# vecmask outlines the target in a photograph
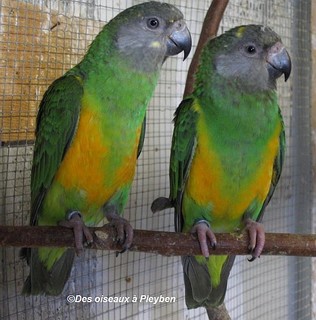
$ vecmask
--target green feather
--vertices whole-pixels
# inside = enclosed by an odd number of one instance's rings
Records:
[[[94,225],[100,222],[109,208],[114,208],[115,214],[121,214],[127,201],[136,164],[136,152],[139,157],[144,141],[146,109],[153,94],[162,64],[168,56],[177,54],[183,51],[188,55],[191,44],[191,38],[183,20],[183,14],[176,8],[166,3],[146,2],[127,9],[118,15],[107,24],[92,43],[83,60],[63,76],[52,83],[45,94],[41,102],[37,119],[36,138],[31,179],[31,225],[56,225],[71,211],[80,211],[84,222],[88,225]],[[60,294],[69,276],[74,256],[74,250],[61,248],[55,249],[47,248],[31,249],[22,249],[22,254],[30,265],[31,272],[23,287],[23,294],[41,294],[56,295]],[[86,174],[95,158],[98,165],[94,172],[93,182],[88,175],[88,186],[79,186]],[[73,162],[67,162],[68,158],[84,161],[84,172],[73,169]],[[158,22],[157,29],[150,28],[148,21],[154,17]],[[100,177],[101,181],[95,189],[95,180]],[[67,157],[73,149],[78,154]],[[95,134],[89,134],[88,130],[92,131],[97,126]],[[60,182],[63,178],[72,185]],[[91,151],[91,145],[96,149]],[[85,152],[79,152],[85,147]]]
[[[189,232],[198,220],[208,220],[214,232],[233,232],[243,227],[243,220],[247,217],[256,220],[261,220],[265,208],[272,196],[281,173],[283,163],[285,143],[284,128],[275,90],[275,81],[280,74],[268,71],[269,66],[264,59],[267,50],[281,39],[271,29],[260,26],[250,25],[235,28],[209,42],[205,47],[200,58],[198,71],[195,76],[194,92],[184,99],[176,111],[170,163],[170,194],[168,202],[165,198],[157,198],[151,207],[156,211],[172,206],[175,206],[175,223],[177,231]],[[279,143],[274,160],[272,177],[269,190],[264,201],[254,198],[249,200],[248,207],[238,215],[227,203],[228,211],[220,219],[216,214],[213,202],[201,205],[198,199],[192,197],[188,186],[192,180],[191,168],[194,161],[204,150],[199,149],[203,138],[203,147],[212,151],[219,163],[219,167],[212,170],[219,170],[220,181],[216,184],[218,194],[229,199],[235,199],[241,190],[246,190],[256,176],[258,169],[266,154],[267,147],[278,127],[280,131]],[[186,296],[186,303],[189,308],[205,307],[210,308],[221,305],[224,299],[229,275],[234,261],[235,256],[210,256],[208,260],[201,256],[187,256],[182,258]],[[255,57],[245,52],[249,43],[254,44],[257,51]],[[209,190],[200,190],[206,194]]]
[[[37,118],[36,137],[31,178],[32,211],[31,220],[33,225],[37,224],[40,205],[45,194],[51,184],[57,170],[70,144],[77,126],[80,111],[83,88],[81,79],[71,75],[67,75],[55,81],[55,82],[49,87],[42,100]]]

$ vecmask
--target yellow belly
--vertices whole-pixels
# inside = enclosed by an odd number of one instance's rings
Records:
[[[194,158],[191,165],[190,174],[185,191],[185,197],[191,198],[198,205],[205,208],[209,206],[210,210],[209,215],[214,219],[219,221],[224,220],[237,220],[241,218],[254,200],[263,203],[270,189],[273,171],[273,166],[279,147],[279,136],[282,125],[278,125],[267,146],[261,157],[262,160],[254,172],[248,177],[240,177],[241,182],[240,186],[225,172],[218,154],[211,147],[212,142],[206,136],[200,136],[199,141]]]
[[[83,194],[88,203],[92,203],[96,206],[102,206],[116,192],[119,187],[131,182],[134,176],[136,159],[136,138],[134,147],[131,147],[131,152],[127,154],[114,166],[113,155],[111,148],[114,144],[110,140],[105,138],[102,132],[100,120],[98,116],[87,109],[83,108],[73,142],[67,152],[55,177],[56,181],[63,186],[66,190],[75,189]]]

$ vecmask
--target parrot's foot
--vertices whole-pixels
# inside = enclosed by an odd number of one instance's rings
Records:
[[[249,262],[253,261],[260,256],[264,247],[265,241],[265,233],[264,229],[263,224],[257,222],[251,219],[246,219],[245,222],[245,227],[248,232],[250,241],[249,242],[249,247],[248,245],[249,252],[253,258],[247,260],[251,261]]]
[[[89,244],[93,242],[93,237],[87,226],[84,223],[81,217],[81,215],[78,211],[74,211],[67,215],[67,216],[66,220],[61,221],[57,224],[64,227],[73,229],[74,234],[75,238],[75,250],[77,255],[79,255],[83,250],[83,234],[87,240],[85,241]]]
[[[199,220],[191,229],[191,233],[196,234],[197,234],[198,239],[202,253],[202,255],[206,258],[210,257],[209,256],[209,251],[207,241],[208,239],[213,249],[215,249],[217,243],[215,235],[211,229],[209,224],[207,221],[203,220]]]
[[[133,238],[133,229],[129,222],[125,219],[118,215],[116,212],[112,211],[108,211],[105,215],[111,226],[112,226],[116,229],[117,235],[117,242],[122,245],[123,249],[120,253],[123,253],[131,247]]]

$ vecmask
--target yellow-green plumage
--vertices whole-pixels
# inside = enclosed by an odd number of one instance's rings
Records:
[[[278,106],[276,92],[276,79],[283,73],[288,77],[290,70],[289,56],[281,44],[281,40],[271,29],[254,25],[235,28],[212,40],[206,45],[201,55],[193,93],[182,102],[176,111],[170,163],[170,193],[169,202],[164,198],[156,199],[151,207],[155,212],[169,206],[175,206],[175,216],[176,230],[180,232],[190,232],[200,223],[209,225],[213,232],[234,232],[244,228],[245,220],[250,219],[257,221],[261,220],[264,210],[272,195],[280,176],[283,161],[284,143],[284,131],[282,117]],[[182,257],[187,308],[206,307],[211,318],[211,308],[220,306],[224,300],[228,277],[234,261],[234,256],[210,256],[207,260],[203,255],[195,257],[189,256]]]
[[[181,12],[173,6],[156,2],[147,2],[125,10],[107,24],[92,43],[85,57],[81,62],[52,84],[44,95],[38,114],[31,183],[31,194],[32,200],[31,225],[56,225],[72,212],[80,212],[83,222],[89,226],[96,225],[105,217],[110,220],[108,213],[124,223],[128,224],[126,220],[120,218],[128,197],[135,170],[136,160],[142,148],[144,134],[146,109],[154,91],[162,64],[168,56],[177,54],[184,50],[186,58],[191,48],[191,39]],[[38,294],[57,295],[61,293],[69,276],[74,256],[74,249],[62,249],[41,248],[24,250],[23,254],[30,265],[30,275],[24,283],[23,294]]]
[[[273,98],[265,106],[272,111],[267,113],[257,101],[262,101],[256,94],[245,107],[241,105],[237,113],[233,115],[217,111],[215,104],[204,104],[203,98],[197,98],[188,109],[192,109],[197,115],[194,153],[191,160],[189,172],[182,195],[181,212],[183,221],[181,231],[189,232],[194,224],[200,220],[207,220],[214,232],[234,232],[243,228],[243,223],[245,216],[255,220],[258,220],[271,186],[274,163],[280,152],[280,137],[283,127],[277,104]],[[234,258],[219,256],[211,256],[207,262],[204,257],[195,258],[199,263],[207,265],[211,290],[208,298],[202,303],[187,302],[190,307],[203,305],[205,306],[222,304],[226,287],[227,278]],[[212,108],[216,114],[212,114],[212,119],[208,119],[207,111]],[[260,115],[262,128],[254,120]],[[213,290],[222,285],[220,292],[215,295]],[[247,97],[243,96],[242,104],[247,102]],[[230,105],[231,101],[222,101],[226,105]],[[243,135],[236,134],[240,130],[244,130]],[[181,117],[181,110],[176,117]],[[227,94],[228,100],[230,100],[231,95]],[[201,292],[201,286],[196,290]],[[225,127],[225,121],[229,126]],[[187,258],[183,258],[184,264]],[[233,119],[228,119],[231,115]]]

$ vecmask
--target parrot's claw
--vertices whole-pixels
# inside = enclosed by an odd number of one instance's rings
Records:
[[[211,229],[210,226],[207,221],[203,220],[199,220],[192,228],[190,233],[197,234],[197,235],[200,246],[201,248],[202,254],[207,260],[209,257],[209,251],[207,241],[208,239],[213,249],[215,249],[217,243],[215,235]]]
[[[122,253],[129,249],[131,247],[133,238],[133,229],[127,220],[121,217],[117,218],[119,219],[112,219],[110,223],[116,229],[117,233],[117,239],[118,243],[122,245],[123,249],[120,253]]]
[[[117,235],[117,242],[122,245],[123,249],[118,253],[123,253],[131,247],[133,239],[133,229],[129,222],[128,221],[117,214],[113,212],[106,214],[106,217],[110,224],[112,226],[116,229]]]
[[[75,240],[75,250],[77,255],[81,255],[80,254],[83,250],[83,234],[85,237],[87,245],[93,242],[93,237],[87,226],[84,223],[79,212],[75,211],[69,214],[67,219],[59,222],[59,225],[64,227],[73,229]]]
[[[247,260],[251,262],[253,261],[260,256],[264,247],[265,241],[265,233],[264,229],[263,224],[257,222],[251,219],[246,219],[245,223],[245,227],[248,232],[249,236],[249,247],[248,245],[249,252],[252,257]]]

